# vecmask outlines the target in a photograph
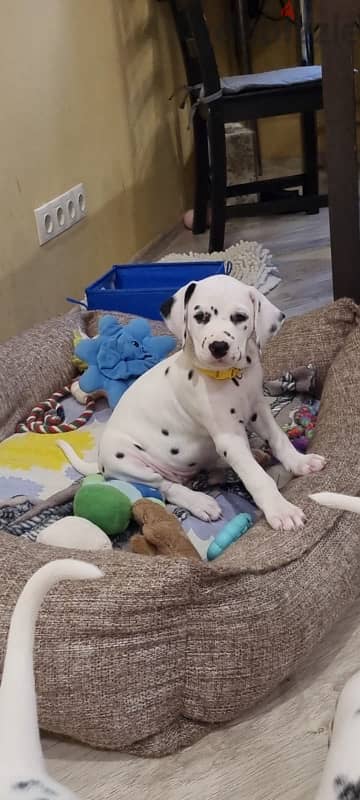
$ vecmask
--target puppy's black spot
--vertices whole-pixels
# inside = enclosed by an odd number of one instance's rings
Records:
[[[239,386],[239,380],[238,382],[237,378],[232,378],[232,382],[237,386]]]
[[[216,308],[214,308],[214,312],[215,316],[218,315],[218,309]]]
[[[145,448],[139,445],[140,444],[135,444],[135,447],[139,450],[145,452]]]
[[[171,454],[175,455],[179,454],[179,449],[177,448],[173,448],[170,450]]]
[[[266,448],[267,447],[269,448],[270,446],[269,441],[267,438],[265,441]]]
[[[104,475],[105,472],[105,468],[106,467],[102,466],[101,471]]]
[[[166,319],[168,318],[170,314],[175,301],[175,297],[171,295],[171,297],[164,301],[160,307],[160,312],[162,316]]]
[[[244,420],[240,419],[238,420],[239,424],[244,424]]]
[[[200,306],[199,305],[195,305],[194,308],[194,310],[196,310],[200,308]]]
[[[231,414],[235,414],[235,408],[231,408],[230,411]]]
[[[336,791],[336,796],[337,800],[360,800],[360,779],[356,782],[352,782],[345,776],[337,776],[334,781],[334,787]]]
[[[58,797],[58,793],[41,782],[33,779],[33,780],[24,781],[20,781],[12,787],[15,791],[24,790],[28,793],[29,790],[36,789],[40,791],[49,798],[50,797]],[[39,798],[39,800],[45,800],[45,798]]]
[[[124,458],[124,453],[120,452],[117,452],[116,454],[116,458],[120,459]]]
[[[189,465],[189,467],[194,467],[196,466],[196,462],[191,462]]]
[[[244,327],[244,330],[247,330],[248,328],[248,327],[246,324]]]
[[[251,417],[251,421],[254,422],[256,422],[257,418],[257,413],[254,413]]]
[[[195,321],[199,324],[203,324],[205,325],[211,320],[211,316],[210,312],[208,312],[198,311],[194,316]]]
[[[233,340],[236,338],[229,332],[227,331],[224,331],[225,336],[226,335]]]
[[[237,313],[231,314],[230,318],[231,322],[235,325],[239,324],[248,320],[248,315],[245,313],[239,312],[235,312]]]
[[[277,329],[277,324],[272,324],[270,328],[270,333],[275,333]]]
[[[282,322],[285,318],[286,317],[285,313],[282,312],[280,313],[278,318],[279,322]]]
[[[187,333],[185,329],[184,334],[184,341],[186,341]]]
[[[227,458],[227,451],[225,451],[227,450],[223,451],[223,454],[224,458]]]
[[[196,287],[196,282],[191,282],[193,283],[190,283],[185,292],[184,299],[184,303],[185,307],[186,307],[192,296]]]
[[[259,301],[258,304],[258,312],[262,311],[261,310],[261,301]]]
[[[193,370],[190,370],[188,373],[188,380],[191,380],[193,376]]]
[[[168,436],[169,435],[169,431],[166,429],[162,429],[161,432],[164,436]]]
[[[171,367],[167,367],[165,370],[165,376],[167,376],[169,372],[170,368]]]
[[[247,363],[251,364],[252,362],[252,360],[250,356],[246,356],[246,359]]]

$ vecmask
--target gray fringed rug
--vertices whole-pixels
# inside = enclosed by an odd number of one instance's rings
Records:
[[[237,244],[233,245],[222,252],[204,253],[196,253],[192,252],[179,254],[177,253],[172,253],[159,260],[163,262],[180,261],[202,261],[206,260],[225,261],[231,263],[231,275],[249,285],[256,286],[262,293],[266,294],[276,287],[281,281],[277,268],[274,264],[270,251],[257,242],[241,241]]]

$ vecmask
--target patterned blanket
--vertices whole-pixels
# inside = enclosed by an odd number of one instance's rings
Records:
[[[80,456],[88,460],[96,460],[97,444],[111,412],[104,401],[99,401],[92,419],[81,430],[65,434],[43,434],[23,433],[14,435],[0,445],[0,527],[12,534],[36,541],[37,534],[51,523],[72,513],[72,499],[82,479],[55,443],[60,438],[69,441]],[[180,520],[184,529],[201,555],[205,557],[209,545],[215,536],[228,521],[241,512],[248,512],[254,521],[259,512],[245,488],[234,473],[229,469],[223,484],[210,487],[207,474],[199,474],[191,484],[192,488],[207,492],[215,496],[223,511],[223,517],[219,522],[207,523],[196,519],[185,509],[173,506],[168,507]],[[282,376],[276,381],[265,383],[264,392],[274,415],[282,427],[292,429],[294,416],[301,406],[315,419],[320,405],[313,397],[315,371],[310,365]],[[291,477],[268,453],[269,470],[282,489]],[[71,398],[64,402],[65,418],[73,419],[79,412],[79,405]],[[131,525],[128,531],[114,540],[114,547],[125,547],[132,532]],[[254,449],[266,451],[265,444],[250,434],[250,444]]]

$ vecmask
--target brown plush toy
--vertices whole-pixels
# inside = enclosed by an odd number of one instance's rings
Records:
[[[130,550],[135,553],[150,556],[180,557],[196,560],[201,560],[200,556],[185,534],[178,519],[164,508],[164,506],[147,499],[142,499],[135,502],[132,507],[132,515],[138,524],[142,533],[137,533],[130,539],[129,546]]]

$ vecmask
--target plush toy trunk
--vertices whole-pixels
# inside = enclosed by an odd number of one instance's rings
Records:
[[[222,261],[191,262],[134,264],[114,265],[112,269],[95,282],[86,288],[87,305],[89,310],[98,310],[117,311],[157,320],[161,320],[160,309],[161,304],[179,289],[189,282],[203,279],[215,274],[224,274],[228,272],[230,267]]]
[[[64,582],[46,597],[39,616],[35,649],[35,670],[41,728],[101,748],[117,749],[148,756],[165,755],[191,744],[217,726],[235,720],[276,689],[279,703],[280,684],[295,671],[360,593],[359,516],[322,507],[310,501],[309,493],[330,490],[360,495],[360,333],[358,308],[351,300],[341,300],[330,306],[287,321],[262,355],[267,380],[303,364],[314,364],[317,371],[317,390],[322,402],[311,449],[326,456],[327,466],[322,472],[292,480],[283,494],[304,509],[308,521],[300,531],[272,531],[262,517],[249,532],[212,563],[194,562],[186,559],[141,557],[122,550],[83,554],[85,559],[103,569],[103,580],[80,584]],[[68,315],[46,322],[0,346],[0,438],[9,434],[41,397],[46,397],[70,380],[73,331],[82,323],[87,334],[95,335],[99,315],[72,310]],[[22,587],[35,570],[53,558],[79,557],[79,552],[30,543],[0,531],[0,654],[4,654],[11,614]],[[151,323],[152,331],[165,332],[157,322]]]

